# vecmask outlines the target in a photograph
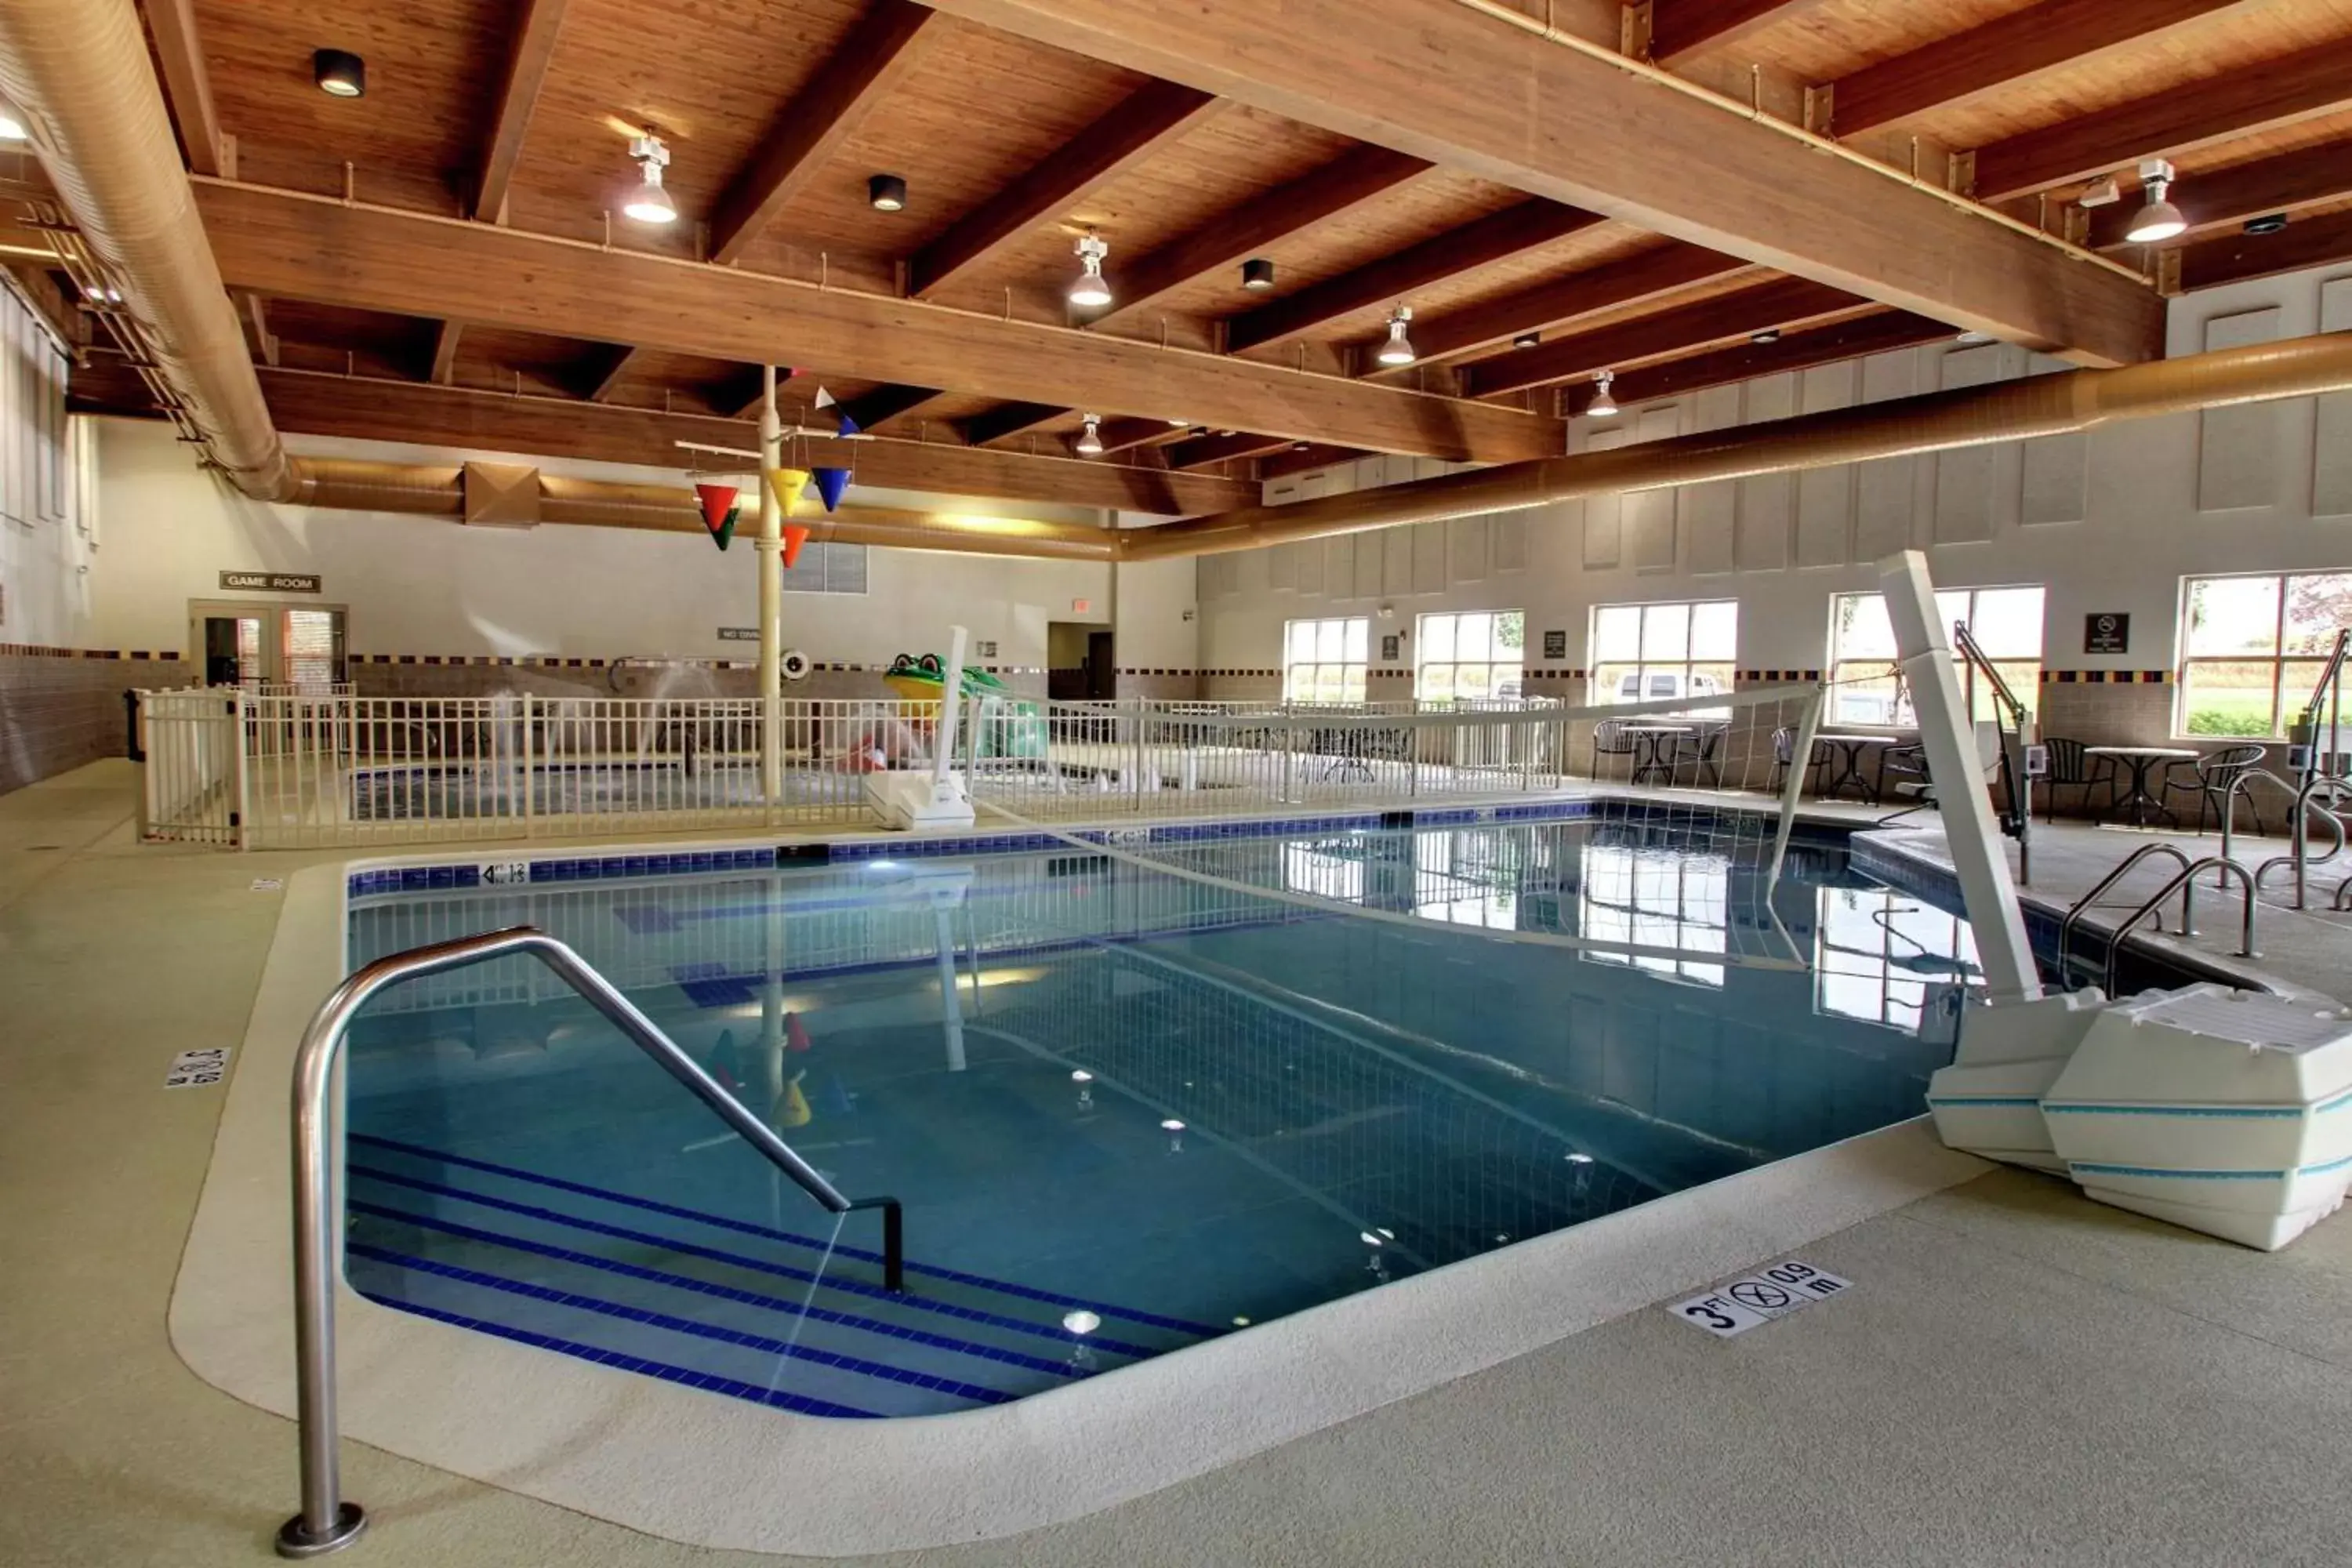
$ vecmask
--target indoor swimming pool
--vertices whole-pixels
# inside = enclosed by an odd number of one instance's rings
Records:
[[[883,1288],[874,1215],[827,1215],[537,965],[516,959],[411,983],[376,999],[351,1036],[347,1275],[371,1299],[462,1327],[810,1415],[894,1417],[997,1405],[1480,1255],[1918,1115],[1927,1076],[1948,1059],[1974,952],[1951,909],[1857,870],[1842,837],[1801,833],[1768,900],[1769,830],[1701,818],[1381,824],[1378,816],[1194,838],[1160,828],[1121,845],[914,854],[885,841],[672,858],[536,863],[519,885],[460,871],[362,873],[349,905],[351,963],[460,934],[530,922],[568,942],[843,1191],[903,1202],[908,1289]]]

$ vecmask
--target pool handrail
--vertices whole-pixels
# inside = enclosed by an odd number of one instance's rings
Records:
[[[280,1527],[275,1543],[279,1555],[295,1559],[321,1555],[351,1543],[365,1529],[364,1510],[340,1496],[334,1325],[337,1246],[335,1072],[354,1015],[378,992],[401,982],[514,954],[527,954],[544,964],[775,1167],[833,1214],[878,1207],[883,1213],[885,1284],[892,1291],[903,1289],[903,1216],[896,1197],[848,1198],[734,1098],[621,992],[568,945],[540,929],[525,925],[441,942],[378,958],[348,975],[315,1013],[297,1052],[292,1082],[291,1121],[296,1351],[302,1510]]]
[[[2158,912],[2163,902],[2178,889],[2185,893],[2200,873],[2210,868],[2217,873],[2217,880],[2223,884],[2233,875],[2240,882],[2244,895],[2240,948],[2233,956],[2247,960],[2262,956],[2254,948],[2257,894],[2252,874],[2236,862],[2216,856],[2195,861],[2183,868],[2115,929],[2109,940],[2106,988],[2111,996],[2116,991],[2126,941],[2137,927]]]
[[[2185,869],[2193,864],[2189,854],[2169,843],[2155,842],[2137,847],[2071,906],[2061,921],[2057,944],[2057,961],[2061,980],[2071,984],[2072,973],[2069,964],[2072,937],[2079,924],[2102,896],[2145,859],[2153,855],[2169,855]],[[2182,883],[2180,934],[2193,937],[2193,886]],[[2110,952],[2120,939],[2118,935],[2110,938]],[[2165,897],[2172,891],[2172,884],[2167,884]]]

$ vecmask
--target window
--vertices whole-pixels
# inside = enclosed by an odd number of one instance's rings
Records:
[[[1417,620],[1415,698],[1439,701],[1516,699],[1520,696],[1524,647],[1524,616],[1520,610],[1422,615]]]
[[[1365,616],[1289,621],[1286,630],[1285,700],[1327,703],[1364,701],[1369,652],[1369,620]]]
[[[1820,888],[1814,970],[1816,1011],[1918,1033],[1925,1024],[1931,985],[1975,978],[1978,961],[1970,932],[1961,919],[1884,889]]]
[[[1827,722],[1907,727],[1916,722],[1909,693],[1896,673],[1897,654],[1884,596],[1877,594],[1838,595],[1832,599],[1831,678],[1836,688],[1834,711],[1824,716]],[[2045,589],[2036,586],[1939,591],[1936,596],[1939,621],[1948,627],[1963,622],[2017,700],[2031,712],[2037,704]],[[1960,681],[1972,718],[1984,721],[1996,718],[1990,687],[1965,660],[1958,663]]]
[[[2248,737],[2281,737],[2286,717],[2299,711],[2318,677],[2337,629],[2352,625],[2352,572],[2189,578],[2184,584],[2179,722],[2181,733]]]
[[[1737,649],[1738,603],[1732,600],[1597,606],[1592,615],[1592,700],[1600,704],[1719,694],[1733,689]]]
[[[1416,834],[1415,894],[1412,912],[1423,920],[1508,930],[1517,928],[1518,840],[1504,835],[1439,831]]]
[[[1727,856],[1593,843],[1583,847],[1580,932],[1588,939],[1669,951],[1638,954],[1589,947],[1579,955],[1592,963],[1622,965],[1701,985],[1722,986],[1726,966],[1701,956],[1675,957],[1675,952],[1722,955],[1727,948],[1730,866]]]
[[[784,592],[862,595],[867,592],[867,546],[833,542],[810,542],[803,544],[794,566],[781,573]]]

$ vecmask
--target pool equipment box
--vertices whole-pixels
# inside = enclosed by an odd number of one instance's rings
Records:
[[[2054,1149],[2086,1194],[2101,1201],[2265,1250],[2276,1249],[2342,1205],[2352,1180],[2352,1014],[2301,1001],[2204,984],[2117,1003],[2105,1008],[2042,1101]]]
[[[2103,992],[2091,988],[2080,992],[1972,1008],[1964,1013],[1954,1063],[1931,1076],[1927,1099],[1938,1135],[1947,1145],[1994,1160],[2063,1174],[2066,1163],[2055,1152],[2040,1100],[2066,1067],[2106,1005]]]

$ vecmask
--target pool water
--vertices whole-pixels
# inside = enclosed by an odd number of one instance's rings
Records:
[[[881,1289],[875,1215],[827,1215],[534,963],[515,959],[404,985],[375,1000],[353,1029],[349,1074],[351,1282],[384,1303],[555,1351],[812,1415],[851,1416],[950,1412],[1015,1398],[1463,1259],[1912,1117],[1950,1047],[1973,953],[1963,921],[1853,870],[1838,841],[1800,841],[1768,905],[1762,834],[1580,820],[1150,845],[1149,856],[1215,882],[1086,849],[402,894],[353,900],[352,962],[451,936],[529,921],[572,943],[845,1192],[904,1202],[908,1290]],[[1365,919],[1250,889],[1300,892],[1407,919]],[[1581,936],[1608,945],[1582,949],[1497,936]]]

